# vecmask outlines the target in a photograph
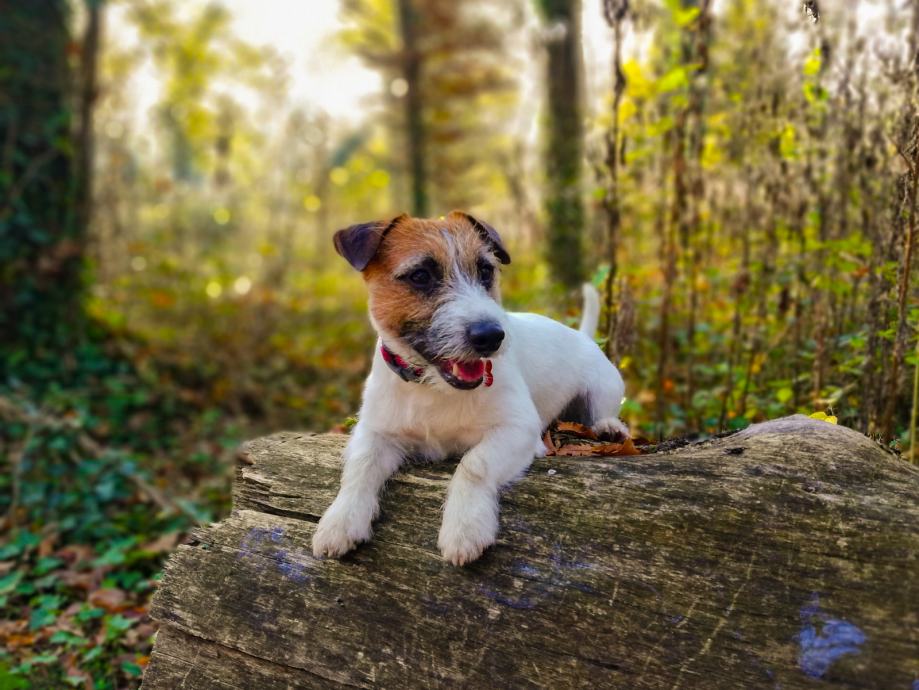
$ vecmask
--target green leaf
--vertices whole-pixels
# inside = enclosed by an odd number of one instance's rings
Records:
[[[30,683],[18,673],[18,669],[11,669],[4,664],[0,664],[0,690],[26,690],[30,687]]]
[[[55,644],[77,645],[86,643],[87,639],[81,636],[75,634],[67,630],[59,630],[54,633],[49,640],[50,643]]]
[[[776,397],[779,402],[784,404],[791,400],[794,394],[793,390],[788,387],[783,387],[776,392]]]
[[[0,594],[8,594],[13,591],[22,579],[24,574],[22,571],[14,571],[0,579]]]
[[[33,611],[30,616],[29,631],[35,631],[54,623],[57,618],[57,613],[52,610],[40,608]]]
[[[688,69],[684,66],[677,66],[661,77],[658,82],[658,90],[662,93],[667,93],[684,88],[689,84],[688,75]]]
[[[98,658],[104,652],[104,647],[100,646],[96,646],[91,649],[84,654],[82,658],[84,663],[88,663]]]
[[[58,568],[64,564],[64,560],[54,557],[43,557],[38,560],[33,570],[33,573],[40,576]]]
[[[58,660],[58,655],[53,653],[46,653],[39,655],[35,656],[30,659],[31,663],[36,664],[40,664],[44,665],[56,663]]]
[[[816,76],[820,72],[822,65],[821,49],[817,47],[810,53],[803,66],[803,74],[808,77]]]
[[[105,614],[105,609],[87,606],[86,608],[80,610],[75,617],[79,622],[87,622],[87,621],[103,617]]]
[[[128,675],[132,677],[139,677],[142,675],[143,671],[142,667],[135,663],[126,661],[121,663],[121,669]]]
[[[674,21],[680,28],[684,28],[696,21],[700,14],[700,7],[686,7],[688,8],[678,10],[674,15]]]

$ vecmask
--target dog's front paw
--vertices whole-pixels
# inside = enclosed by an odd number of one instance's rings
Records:
[[[542,439],[538,439],[534,452],[534,458],[539,459],[547,457],[548,449]]]
[[[488,547],[494,544],[498,529],[498,520],[496,498],[480,495],[467,497],[465,501],[454,498],[448,500],[444,510],[444,516],[438,540],[438,546],[445,560],[458,567],[477,560]]]
[[[594,431],[600,438],[608,438],[611,440],[619,440],[623,441],[627,438],[630,438],[630,432],[628,428],[622,421],[615,417],[610,417],[600,420],[592,426]]]
[[[370,520],[363,524],[358,524],[349,516],[349,512],[337,503],[333,503],[323,516],[318,524],[312,541],[313,553],[316,558],[325,557],[339,558],[356,547],[358,543],[369,540],[371,536]]]
[[[438,545],[444,560],[455,566],[462,566],[478,559],[487,547],[493,544],[495,540],[494,535],[472,534],[459,532],[455,533],[442,527],[438,541]]]

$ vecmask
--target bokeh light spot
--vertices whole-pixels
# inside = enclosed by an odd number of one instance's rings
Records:
[[[236,293],[240,295],[246,295],[250,290],[252,286],[251,280],[246,276],[239,276],[234,282],[233,288]]]
[[[390,84],[390,93],[395,97],[400,98],[404,96],[408,93],[409,87],[408,82],[402,78],[395,78]]]
[[[335,167],[330,172],[330,179],[336,186],[341,186],[347,183],[350,177],[348,171],[343,167]]]

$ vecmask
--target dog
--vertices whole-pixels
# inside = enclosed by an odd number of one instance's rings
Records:
[[[593,340],[599,316],[599,297],[593,286],[585,285],[583,313],[579,331],[537,314],[505,312],[500,305],[499,268],[511,259],[495,228],[465,213],[455,211],[437,220],[399,216],[389,221],[358,224],[336,232],[334,242],[337,252],[362,274],[368,288],[370,321],[379,337],[356,424],[344,452],[340,491],[317,525],[312,544],[316,557],[340,557],[371,537],[381,487],[407,457],[433,460],[462,455],[447,490],[438,545],[444,559],[458,567],[476,560],[495,541],[499,526],[499,490],[523,474],[535,457],[544,457],[547,451],[541,439],[545,429],[559,416],[589,425],[601,436],[625,437],[630,433],[618,416],[624,393],[622,376]]]

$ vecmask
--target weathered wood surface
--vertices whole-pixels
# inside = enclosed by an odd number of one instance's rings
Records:
[[[460,687],[763,688],[833,687],[912,688],[919,671],[919,471],[852,430],[798,416],[755,426],[736,435],[664,454],[608,459],[554,458],[536,461],[527,476],[503,495],[500,543],[469,568],[455,568],[441,561],[436,546],[440,509],[451,464],[412,467],[396,476],[386,492],[375,538],[341,562],[314,560],[309,546],[317,519],[336,493],[343,437],[284,433],[247,443],[237,481],[234,513],[225,521],[201,530],[171,558],[151,611],[161,624],[144,688]]]

